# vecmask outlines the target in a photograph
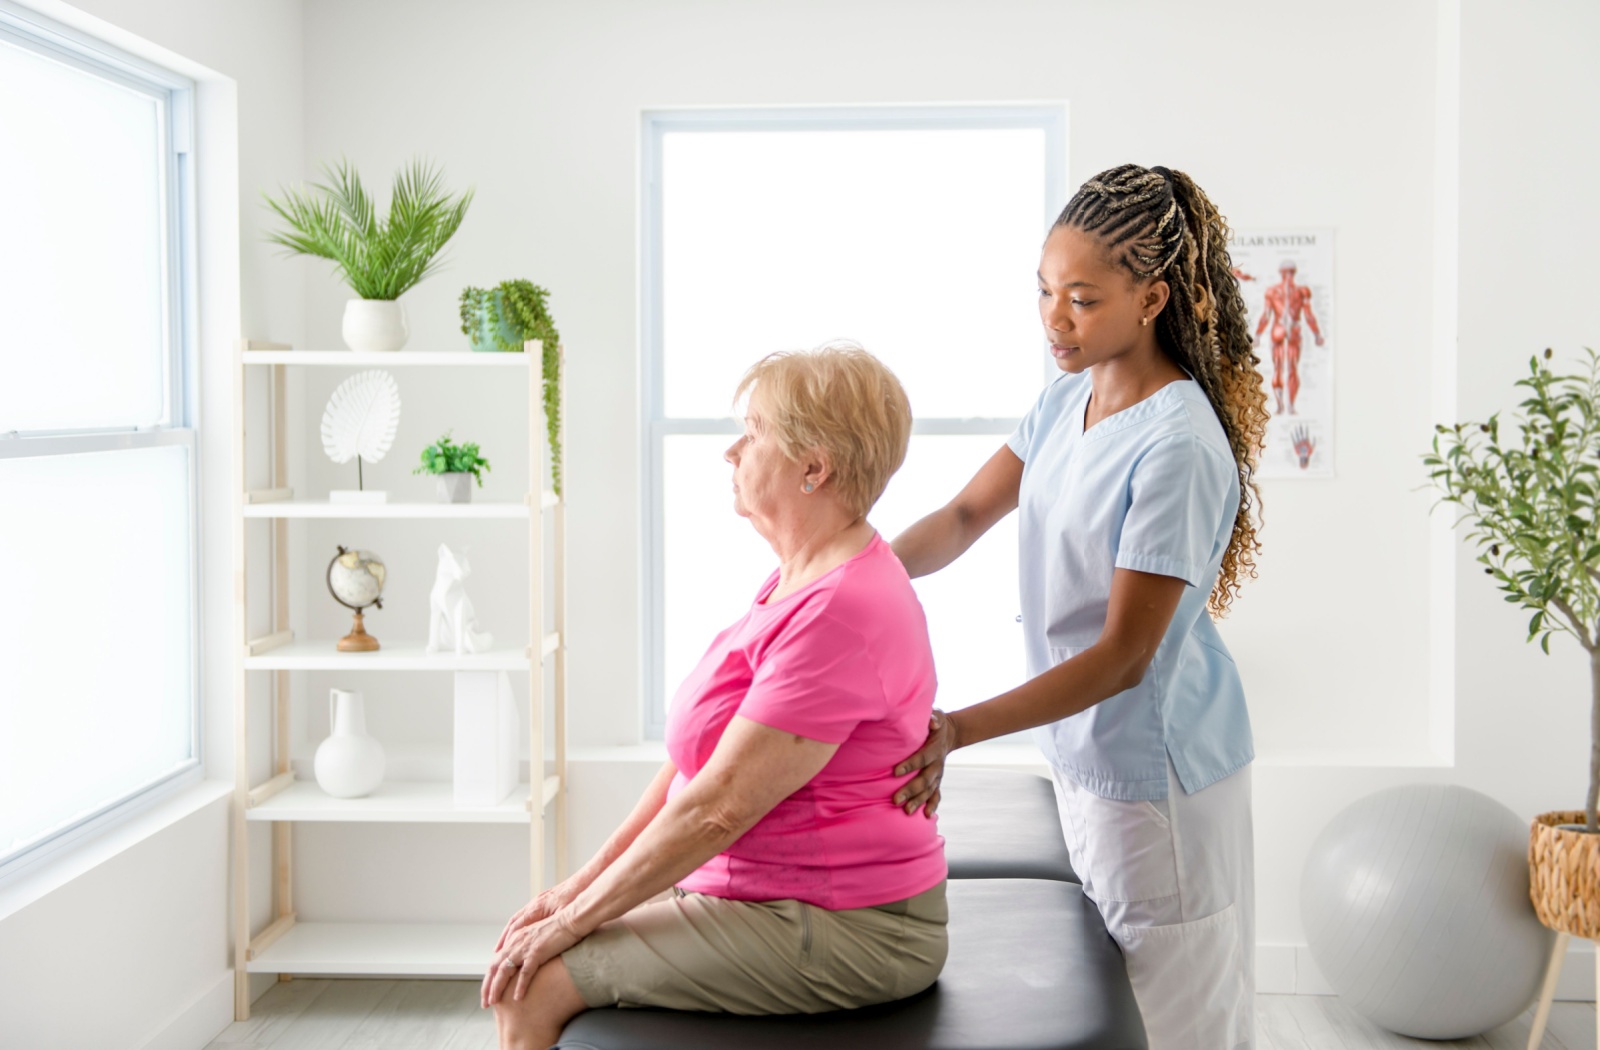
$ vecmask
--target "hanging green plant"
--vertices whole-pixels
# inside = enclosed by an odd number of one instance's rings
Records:
[[[560,336],[547,307],[548,291],[526,280],[507,280],[488,290],[471,287],[464,289],[460,298],[461,332],[472,340],[474,350],[520,352],[526,340],[537,339],[542,342],[542,396],[551,456],[553,488],[558,495],[562,493],[562,463],[560,403]]]

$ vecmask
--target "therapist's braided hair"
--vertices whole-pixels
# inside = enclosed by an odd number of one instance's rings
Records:
[[[1253,476],[1258,454],[1264,443],[1268,418],[1267,403],[1244,302],[1227,247],[1230,230],[1220,212],[1188,175],[1162,167],[1145,168],[1129,164],[1110,169],[1084,183],[1054,224],[1094,234],[1105,245],[1113,264],[1127,270],[1136,280],[1163,279],[1170,285],[1170,299],[1155,321],[1158,346],[1194,378],[1206,394],[1228,438],[1238,468],[1241,498],[1230,540],[1208,606],[1214,617],[1224,616],[1246,577],[1256,577],[1255,557],[1261,548],[1252,511],[1259,516],[1260,494]]]

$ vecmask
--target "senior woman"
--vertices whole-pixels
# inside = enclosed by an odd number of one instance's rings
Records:
[[[751,1014],[807,1013],[875,1004],[914,994],[935,981],[947,952],[943,846],[932,821],[905,821],[889,798],[905,780],[890,770],[924,738],[936,687],[925,617],[901,562],[865,518],[906,454],[911,424],[909,403],[894,374],[858,346],[836,346],[766,357],[743,377],[735,400],[748,397],[744,432],[724,455],[733,468],[734,507],[772,547],[780,563],[741,618],[717,635],[670,705],[666,735],[668,759],[630,816],[581,870],[512,916],[483,985],[483,1004],[495,1007],[502,1048],[547,1047],[571,1018],[587,1008],[618,1004]]]

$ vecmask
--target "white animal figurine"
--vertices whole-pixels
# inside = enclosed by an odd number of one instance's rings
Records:
[[[430,594],[429,635],[426,651],[432,653],[452,647],[456,655],[484,652],[492,645],[492,634],[478,630],[473,607],[462,583],[471,571],[466,557],[455,553],[442,543],[439,548],[439,564],[435,582]]]

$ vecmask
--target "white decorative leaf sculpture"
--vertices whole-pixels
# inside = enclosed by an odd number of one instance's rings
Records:
[[[396,381],[390,373],[375,369],[353,375],[338,386],[332,395],[323,415],[321,433],[324,450],[333,462],[343,464],[358,456],[368,463],[380,461],[392,445],[396,433],[401,405]]]

